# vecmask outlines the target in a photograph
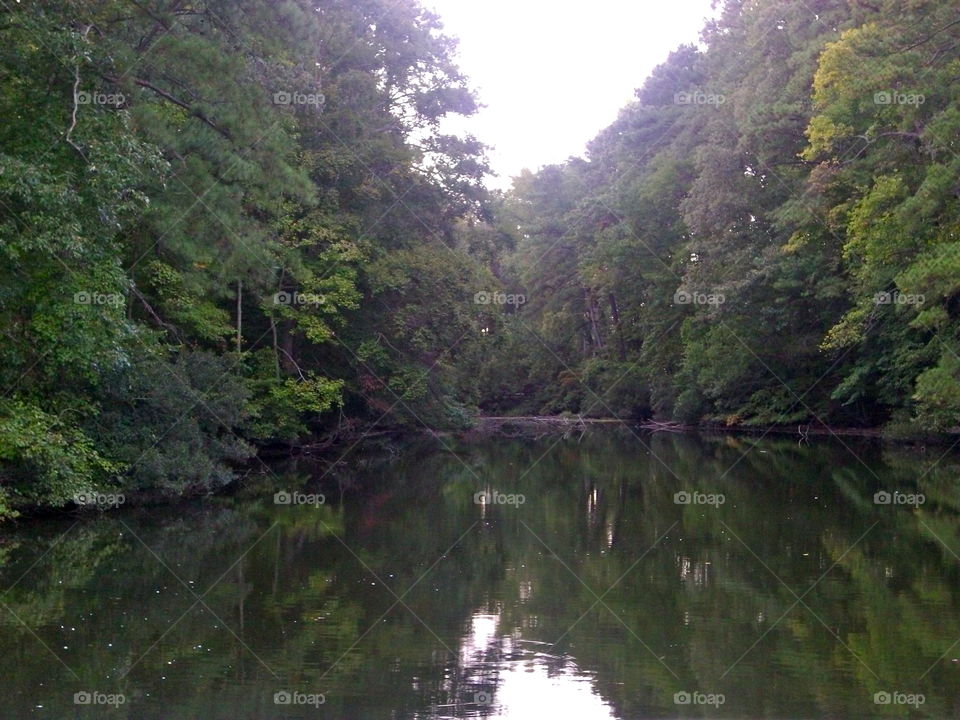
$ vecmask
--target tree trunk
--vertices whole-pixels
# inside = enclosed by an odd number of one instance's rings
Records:
[[[591,344],[593,345],[594,351],[601,350],[604,346],[602,335],[600,329],[600,322],[601,312],[598,305],[595,293],[590,290],[586,290],[586,311],[588,323]]]
[[[610,292],[608,296],[611,312],[618,338],[620,361],[624,362],[626,359],[625,345],[624,341],[620,314],[618,304],[614,293]]]
[[[236,322],[236,349],[238,356],[241,354],[242,348],[242,279],[238,279],[237,284]]]
[[[274,355],[274,360],[276,377],[278,380],[282,378],[280,355],[276,319],[271,314],[270,321],[270,325],[272,336],[272,340]]]
[[[283,333],[282,341],[283,355],[281,361],[284,369],[288,374],[292,374],[298,371],[295,360],[295,349],[294,336],[293,332],[289,330]]]

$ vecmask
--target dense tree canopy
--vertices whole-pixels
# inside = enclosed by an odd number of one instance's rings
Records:
[[[443,118],[474,113],[479,103],[454,61],[455,43],[415,0],[145,0],[39,0],[0,8],[0,401],[0,517],[27,506],[63,506],[87,490],[121,487],[154,496],[209,492],[231,481],[237,465],[265,446],[334,442],[376,425],[463,429],[477,413],[574,413],[765,426],[802,423],[883,426],[897,434],[953,431],[960,423],[960,85],[960,15],[949,0],[724,0],[696,46],[681,47],[653,72],[614,123],[594,138],[585,157],[520,175],[509,193],[490,195],[484,188],[485,148],[476,138],[445,134]]]
[[[514,361],[524,365],[528,373],[485,399],[493,407],[522,392],[525,412],[563,411],[756,425],[803,423],[886,426],[894,433],[947,431],[960,425],[958,213],[960,162],[960,95],[955,81],[960,65],[960,21],[955,4],[943,1],[885,2],[765,0],[727,3],[704,31],[702,47],[681,47],[637,90],[637,100],[591,143],[587,157],[519,178],[503,209],[503,226],[515,234],[518,248],[503,265],[526,287],[529,300],[510,329],[523,340],[502,340],[513,351],[498,372],[510,378]]]
[[[178,493],[212,490],[232,477],[229,464],[250,456],[253,444],[290,443],[359,419],[371,420],[395,404],[406,422],[460,423],[480,323],[456,294],[478,270],[461,260],[459,273],[450,265],[459,221],[485,213],[484,149],[475,139],[441,134],[443,116],[475,112],[477,102],[451,59],[455,44],[442,34],[439,19],[410,1],[216,2],[79,0],[6,5],[0,13],[0,253],[0,322],[6,339],[0,348],[0,512],[26,504],[62,505],[84,490],[118,482],[149,492]]]

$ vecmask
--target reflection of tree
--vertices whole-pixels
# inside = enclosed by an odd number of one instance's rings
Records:
[[[960,634],[957,600],[960,531],[952,488],[956,467],[946,462],[917,480],[925,464],[909,453],[855,446],[866,468],[835,444],[668,435],[650,437],[654,458],[627,433],[589,432],[580,442],[564,441],[538,461],[551,442],[516,441],[456,448],[465,463],[429,445],[349,464],[344,505],[273,506],[270,488],[197,510],[118,515],[79,524],[57,543],[66,526],[26,530],[3,545],[10,557],[3,579],[6,587],[44,555],[3,600],[82,677],[83,686],[130,693],[129,717],[279,717],[271,695],[284,687],[326,694],[328,714],[339,717],[426,717],[431,706],[465,707],[479,691],[496,693],[502,667],[535,651],[554,675],[574,666],[594,677],[597,691],[623,717],[681,714],[671,700],[678,689],[725,693],[728,702],[717,710],[686,707],[682,712],[744,717],[884,715],[903,709],[872,704],[874,691],[898,689],[927,695],[919,715],[944,716],[956,704],[954,653],[933,664]],[[19,689],[11,704],[13,716],[39,702],[63,716],[73,714],[71,687],[78,685],[21,625],[5,620],[0,659],[3,682]],[[183,615],[195,598],[116,518],[122,520],[198,594],[223,577],[203,600],[242,638],[249,651],[201,607]],[[872,504],[877,487],[923,492],[929,500],[917,511]],[[474,505],[473,492],[485,486],[527,496],[523,507]],[[495,616],[497,635],[471,653],[466,652],[476,616]],[[684,489],[724,494],[721,508],[674,504],[674,494]],[[295,468],[287,484],[299,487],[311,468]]]
[[[601,593],[655,537],[665,518],[680,517],[683,526],[606,597],[605,602],[681,677],[678,683],[625,629],[618,632],[631,659],[590,639],[618,630],[607,609],[571,633],[570,644],[581,665],[597,668],[600,677],[615,678],[632,690],[652,686],[651,693],[634,692],[617,700],[625,716],[632,717],[652,707],[668,711],[671,688],[699,688],[724,692],[731,703],[720,712],[778,715],[787,706],[802,714],[861,713],[877,689],[902,688],[927,694],[926,712],[940,712],[944,675],[921,676],[950,642],[943,637],[958,637],[955,610],[946,619],[931,614],[931,608],[952,608],[954,604],[936,593],[951,595],[957,579],[930,550],[916,516],[903,512],[879,513],[880,525],[851,552],[843,554],[878,517],[876,506],[853,506],[832,483],[832,468],[849,462],[843,449],[820,444],[812,454],[788,443],[763,443],[764,453],[753,451],[734,472],[719,480],[740,453],[729,452],[725,441],[692,452],[687,438],[657,439],[655,451],[681,479],[675,479],[655,461],[640,462],[621,523],[626,532],[609,557],[599,558],[602,544],[572,567],[589,585]],[[830,629],[800,604],[725,677],[726,669],[796,601],[775,575],[798,594],[804,593],[835,561],[839,564],[803,599]],[[673,491],[691,488],[723,492],[727,502],[720,511],[672,504]],[[894,468],[879,466],[876,454],[866,447],[860,453],[882,478],[904,488]],[[866,467],[853,476],[868,501],[876,482]],[[892,561],[907,587],[897,588],[883,570]],[[581,599],[571,605],[591,606],[593,597],[574,583],[570,591]],[[885,641],[865,647],[855,642],[863,633]],[[871,570],[865,578],[851,571],[858,559]],[[864,660],[861,665],[830,633],[835,633]],[[569,533],[554,531],[550,543],[562,544]],[[884,603],[904,605],[894,614],[884,611]],[[939,518],[956,532],[956,517]],[[899,617],[904,623],[895,634],[888,629]],[[596,649],[596,666],[586,660]],[[567,557],[576,557],[576,548],[567,548]],[[778,684],[772,696],[770,682]]]

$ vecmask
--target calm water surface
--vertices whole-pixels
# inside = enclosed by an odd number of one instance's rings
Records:
[[[239,494],[162,510],[134,509],[2,528],[0,543],[0,718],[537,718],[586,720],[679,717],[781,718],[960,717],[960,463],[953,453],[885,448],[868,443],[655,435],[610,430],[543,440],[444,441],[356,452],[335,467],[293,460],[245,483]],[[324,504],[275,503],[275,493],[296,492],[295,502],[322,494]]]

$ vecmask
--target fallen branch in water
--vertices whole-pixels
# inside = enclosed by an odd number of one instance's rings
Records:
[[[589,426],[617,425],[655,432],[684,432],[690,429],[679,423],[667,421],[632,421],[615,418],[587,418],[580,416],[481,416],[476,419],[476,425],[468,434],[486,435],[493,434],[506,438],[529,437],[540,438],[556,432],[569,432],[579,429],[581,438]]]

